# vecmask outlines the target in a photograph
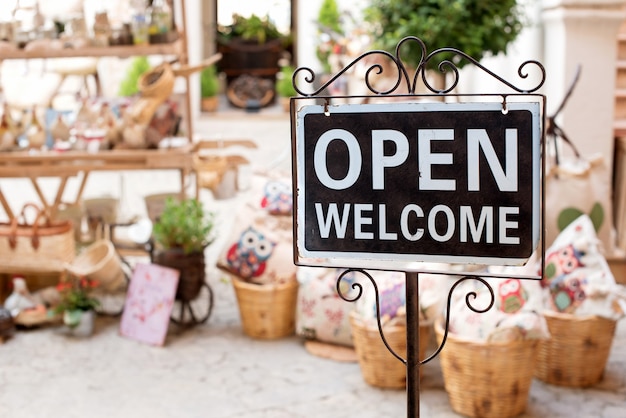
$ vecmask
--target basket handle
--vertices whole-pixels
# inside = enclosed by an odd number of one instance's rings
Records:
[[[26,203],[22,208],[20,214],[12,219],[10,232],[8,240],[10,248],[13,250],[17,247],[17,232],[18,226],[27,227],[32,227],[31,245],[36,251],[39,247],[40,242],[39,235],[39,226],[42,220],[44,220],[46,225],[50,224],[49,216],[45,210],[43,210],[33,203]],[[36,212],[36,218],[32,224],[28,223],[25,216],[27,208],[33,208]],[[21,219],[21,224],[19,221]]]

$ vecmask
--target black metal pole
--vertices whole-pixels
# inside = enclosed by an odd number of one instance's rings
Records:
[[[418,282],[419,278],[418,273],[413,273],[407,272],[405,277],[406,283],[406,303],[407,337],[407,347],[406,368],[407,372],[406,381],[407,403],[407,418],[416,418],[420,416],[420,369],[419,348],[420,344],[419,337],[419,289]]]

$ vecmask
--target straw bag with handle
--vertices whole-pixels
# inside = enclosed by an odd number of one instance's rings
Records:
[[[73,228],[71,221],[65,221],[51,222],[48,212],[31,203],[26,203],[19,214],[8,223],[0,223],[0,269],[6,273],[51,272],[64,272],[65,263],[73,260],[75,256],[75,244]],[[30,224],[25,216],[28,211],[34,211],[34,221]]]

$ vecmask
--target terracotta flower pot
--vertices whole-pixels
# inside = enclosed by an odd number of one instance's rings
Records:
[[[219,104],[219,100],[218,96],[214,96],[210,97],[205,97],[201,99],[201,110],[204,112],[213,112],[217,111]]]

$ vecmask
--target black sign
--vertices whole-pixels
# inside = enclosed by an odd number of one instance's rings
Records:
[[[505,113],[499,103],[399,103],[382,105],[333,105],[326,114],[321,106],[306,106],[298,111],[295,142],[296,166],[296,263],[300,264],[409,270],[412,262],[431,261],[457,263],[516,265],[526,261],[537,246],[539,235],[540,120],[538,103],[510,103]]]

